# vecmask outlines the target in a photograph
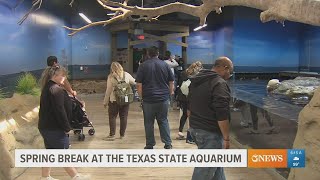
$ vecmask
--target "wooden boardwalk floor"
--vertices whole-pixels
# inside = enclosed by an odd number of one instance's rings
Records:
[[[103,94],[97,94],[93,95],[81,96],[86,103],[86,110],[95,128],[96,132],[94,136],[89,136],[85,130],[86,137],[85,141],[80,142],[71,134],[71,139],[72,149],[143,149],[145,142],[145,138],[143,120],[143,115],[138,103],[133,103],[130,107],[127,130],[125,139],[119,139],[119,119],[117,119],[117,139],[114,141],[106,141],[102,139],[107,136],[109,131],[107,114],[102,104],[103,98]],[[114,180],[121,179],[140,180],[144,179],[157,180],[163,179],[170,180],[186,180],[191,179],[193,168],[78,168],[79,172],[84,174],[88,173],[92,175],[92,180],[103,180],[107,179]],[[279,178],[265,169],[233,168],[225,168],[226,178],[228,180],[275,180]],[[173,110],[169,112],[169,117],[171,132],[171,136],[173,140],[173,148],[178,149],[187,149],[196,148],[195,145],[186,144],[185,141],[174,140],[178,131],[179,115],[179,111]],[[41,172],[41,168],[29,168],[16,180],[32,180],[39,179]],[[59,179],[64,180],[70,179],[63,169],[64,168],[52,168],[52,176]],[[163,144],[160,139],[157,125],[155,125],[155,133],[157,144],[154,148],[158,149],[163,149]],[[232,148],[236,148],[235,143],[232,143]],[[87,130],[90,128],[84,128]]]

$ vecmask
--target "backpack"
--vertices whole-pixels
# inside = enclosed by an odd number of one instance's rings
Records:
[[[180,89],[183,95],[184,94],[186,96],[188,96],[189,92],[189,86],[191,83],[191,82],[188,78],[188,80],[182,82]]]
[[[114,93],[116,100],[117,104],[120,105],[126,105],[132,103],[134,98],[134,95],[130,84],[125,82],[125,73],[123,73],[123,79],[120,81],[119,82],[116,78],[114,79],[118,82],[117,83],[114,87]]]

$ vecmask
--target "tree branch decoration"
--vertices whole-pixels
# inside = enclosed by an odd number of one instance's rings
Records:
[[[42,0],[33,0],[32,2],[32,6],[29,10],[18,22],[19,26],[20,25],[27,19],[30,14],[36,11],[41,8],[42,2]]]
[[[129,19],[134,19],[133,16],[139,16],[138,20],[142,20],[149,21],[163,15],[175,12],[179,12],[191,15],[200,18],[200,25],[204,25],[209,12],[214,11],[219,14],[222,13],[221,8],[227,6],[243,6],[262,10],[260,16],[261,22],[268,22],[274,20],[283,24],[285,20],[313,25],[316,26],[320,26],[320,0],[203,0],[201,5],[197,6],[185,3],[176,2],[153,8],[145,8],[127,5],[129,0],[125,0],[124,3],[115,2],[110,0],[96,0],[105,10],[115,12],[115,15],[110,19],[91,23],[79,28],[72,28],[65,26],[63,27],[71,31],[69,35],[71,36],[89,27],[100,25],[107,25],[119,21]],[[38,2],[43,0],[35,0]]]
[[[30,14],[36,11],[41,8],[41,7],[43,0],[32,0],[32,6],[29,10],[18,22],[19,26],[20,25],[27,19]],[[23,4],[21,3],[25,1],[23,0],[19,0],[19,1],[14,8],[14,9],[21,4]],[[72,8],[72,6],[74,2],[74,0],[71,0],[70,4],[69,4]],[[5,0],[0,0],[0,4],[3,1]]]

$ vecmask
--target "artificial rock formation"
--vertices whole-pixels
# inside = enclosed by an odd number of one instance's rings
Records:
[[[310,102],[304,108],[299,114],[298,129],[296,137],[294,142],[293,149],[305,149],[306,159],[306,168],[292,168],[288,180],[299,180],[303,179],[310,180],[320,180],[320,171],[319,167],[320,163],[320,138],[319,134],[320,124],[320,88],[318,88]]]
[[[107,81],[105,80],[72,80],[71,83],[74,90],[77,91],[78,94],[92,94],[99,93],[101,94],[105,93],[106,89]]]
[[[29,95],[25,95],[13,94],[15,95],[11,98],[0,100],[0,162],[0,179],[7,180],[13,179],[23,173],[26,168],[14,168],[14,155],[15,149],[31,149],[44,148],[44,144],[37,127],[38,120],[39,102],[39,98],[34,96]]]
[[[320,85],[320,79],[319,79],[315,77],[296,77],[295,79],[289,80],[285,80],[280,83],[274,83],[270,82],[274,80],[270,80],[269,82],[274,87],[273,89],[273,93],[279,94],[283,94],[290,97],[301,96],[305,95],[309,97],[312,97],[315,91]],[[270,86],[269,84],[267,85]]]

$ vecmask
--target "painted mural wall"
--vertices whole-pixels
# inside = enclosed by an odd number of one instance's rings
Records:
[[[302,30],[303,36],[301,36],[300,57],[300,71],[320,72],[320,53],[319,49],[320,45],[320,27],[317,27],[308,25],[304,25]]]
[[[67,32],[60,26],[66,25],[66,22],[43,10],[33,14],[21,25],[16,24],[19,20],[26,12],[31,7],[23,3],[14,10],[1,4],[0,5],[0,52],[1,56],[0,61],[0,75],[18,73],[22,71],[30,71],[46,68],[46,56],[53,55],[57,56],[61,64],[66,65],[71,64],[71,39],[67,36]],[[19,1],[14,0],[9,1],[11,8]]]
[[[259,18],[260,11],[248,8],[235,8],[233,31],[233,59],[235,66],[235,70],[239,72],[273,72],[291,70],[298,70],[299,64],[299,53],[301,24],[290,22],[285,22],[285,26],[279,23],[272,22],[262,23]]]
[[[109,72],[109,67],[111,63],[111,35],[109,31],[104,27],[100,26],[96,26],[84,30],[72,36],[72,65],[71,69],[72,79],[105,79]],[[78,25],[73,25],[73,27],[80,27],[86,24],[76,24]]]
[[[213,59],[215,48],[216,50],[216,45],[213,41],[213,37],[217,35],[212,31],[199,31],[197,32],[192,32],[188,38],[187,43],[188,41],[187,55],[188,59],[187,63],[190,64],[194,62],[199,60],[205,64],[211,64]]]
[[[45,10],[45,7],[35,13],[30,15],[26,21],[21,25],[16,24],[20,19],[29,9],[32,4],[28,1],[24,2],[15,8],[14,8],[20,0],[11,0],[9,1],[0,1],[0,80],[0,87],[2,90],[11,94],[15,88],[17,79],[22,72],[30,71],[39,78],[43,69],[47,66],[46,59],[49,55],[54,55],[58,57],[60,64],[66,67],[71,64],[71,39],[67,36],[67,32],[61,27],[64,25],[69,25],[68,20],[60,18]]]

